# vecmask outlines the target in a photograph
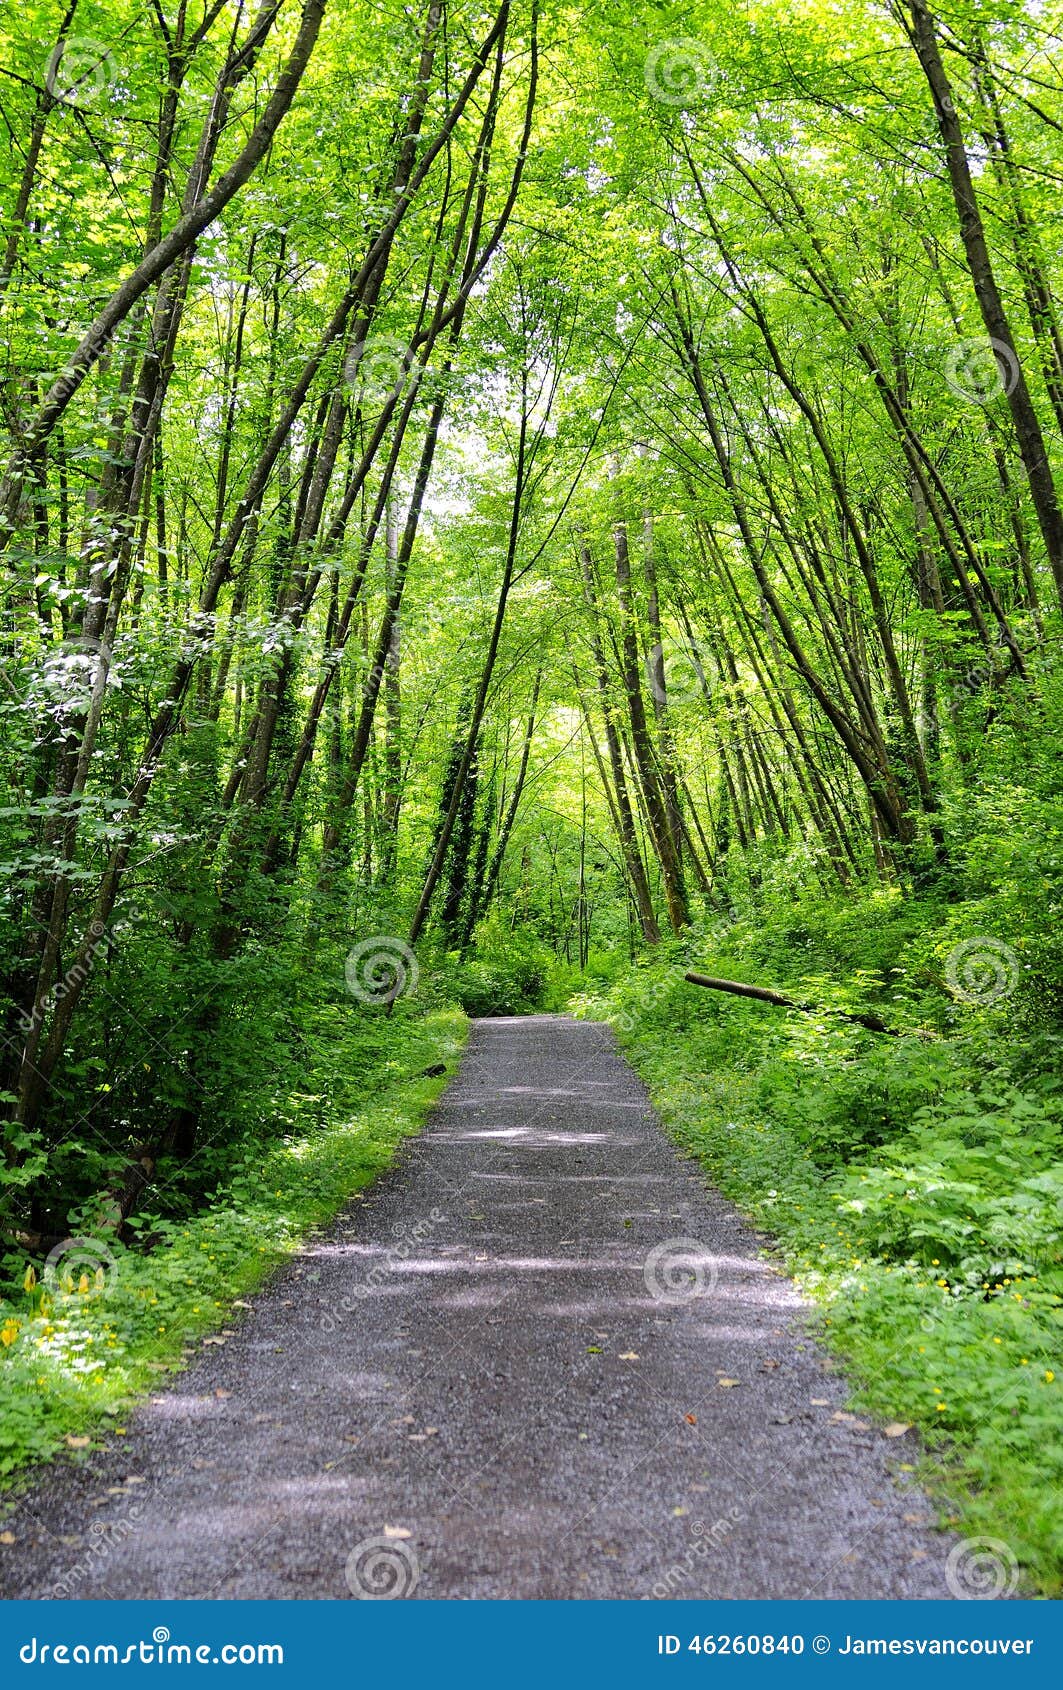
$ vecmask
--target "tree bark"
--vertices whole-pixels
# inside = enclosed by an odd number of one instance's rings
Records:
[[[932,94],[965,255],[985,328],[1007,366],[1002,379],[1059,603],[1063,607],[1063,518],[1044,439],[992,263],[953,92],[939,49],[936,22],[924,0],[905,0],[911,21],[910,37]]]

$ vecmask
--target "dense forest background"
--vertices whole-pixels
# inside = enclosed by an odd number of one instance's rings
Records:
[[[924,1430],[956,1509],[1006,1535],[1009,1554],[1054,1589],[1063,1557],[1055,1354],[1062,1303],[1063,511],[1063,56],[1057,4],[980,0],[642,5],[290,0],[35,0],[6,10],[0,84],[0,360],[2,1024],[5,1466],[50,1450],[162,1368],[282,1248],[374,1169],[435,1094],[421,1077],[458,1048],[462,1016],[563,1008],[612,1018],[675,1131],[780,1242],[877,1407]],[[802,1005],[793,1012],[698,989],[687,970],[764,985]]]

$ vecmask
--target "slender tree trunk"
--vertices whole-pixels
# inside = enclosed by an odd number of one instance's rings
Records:
[[[1059,603],[1063,607],[1063,517],[1041,429],[991,259],[952,88],[942,61],[934,18],[924,0],[904,0],[910,20],[910,36],[931,91],[967,262],[985,328],[1004,367],[1002,379]]]

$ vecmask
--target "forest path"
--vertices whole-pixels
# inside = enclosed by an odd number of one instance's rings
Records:
[[[639,1083],[603,1025],[544,1016],[476,1022],[460,1071],[420,1136],[386,1175],[261,1291],[224,1346],[210,1345],[164,1393],[132,1414],[122,1445],[48,1474],[19,1507],[6,1595],[91,1597],[339,1598],[361,1591],[435,1597],[948,1597],[944,1563],[954,1540],[931,1529],[927,1500],[889,1472],[912,1453],[910,1434],[892,1441],[853,1418],[838,1419],[846,1393],[805,1331],[803,1305],[792,1285],[758,1255],[758,1239],[664,1136]]]

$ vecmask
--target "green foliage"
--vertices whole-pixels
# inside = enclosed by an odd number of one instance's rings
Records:
[[[68,1439],[109,1430],[137,1395],[159,1383],[159,1375],[182,1365],[195,1341],[223,1323],[235,1299],[251,1291],[316,1228],[388,1164],[403,1137],[417,1130],[446,1080],[420,1078],[424,1069],[444,1060],[452,1068],[464,1038],[465,1020],[455,1011],[436,1010],[424,1016],[368,1020],[348,1012],[325,1027],[301,1086],[276,1099],[266,1152],[250,1143],[230,1157],[226,1176],[202,1211],[174,1220],[158,1212],[139,1215],[130,1247],[101,1239],[95,1244],[102,1271],[50,1288],[40,1277],[41,1262],[30,1264],[34,1283],[25,1288],[26,1257],[9,1259],[9,1292],[0,1305],[0,1476],[53,1455]]]
[[[1040,1004],[1040,1032],[1031,1026],[1032,1005],[956,1005],[926,979],[925,957],[944,954],[983,917],[983,903],[920,906],[878,895],[841,904],[811,898],[740,915],[730,927],[693,939],[685,958],[635,967],[608,992],[575,1000],[576,1012],[609,1016],[672,1134],[702,1161],[710,1177],[774,1238],[788,1268],[821,1308],[823,1334],[849,1365],[857,1404],[884,1418],[917,1424],[927,1447],[926,1476],[942,1497],[943,1515],[1005,1538],[1047,1594],[1063,1590],[1063,1368],[1063,1122],[1058,1075],[1043,1023],[1055,1000],[1050,991]],[[826,1014],[805,1016],[702,991],[682,983],[682,961],[722,975],[772,983],[804,1001],[876,1008],[885,1020],[914,1029],[900,1037],[875,1036]],[[1001,1017],[1012,1022],[1007,1041],[998,1036]],[[859,978],[853,991],[827,983]]]
[[[554,959],[549,949],[528,931],[509,932],[499,921],[483,922],[475,934],[473,950],[464,958],[449,957],[440,978],[470,1017],[508,1016],[531,1012],[543,1007],[544,992]]]

